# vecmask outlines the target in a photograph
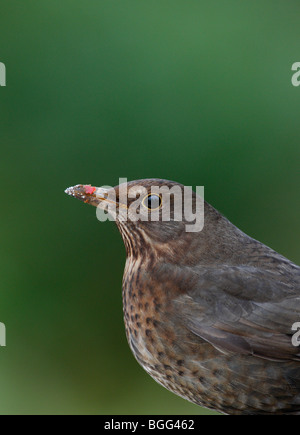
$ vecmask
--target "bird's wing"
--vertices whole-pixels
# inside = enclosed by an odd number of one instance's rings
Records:
[[[300,321],[300,269],[296,267],[294,272],[288,278],[274,273],[252,267],[240,266],[223,266],[218,269],[215,268],[195,271],[191,269],[183,274],[187,277],[181,283],[182,291],[173,302],[176,314],[182,324],[194,334],[208,342],[223,353],[234,353],[254,355],[262,358],[281,361],[288,360],[300,360],[300,348],[292,345],[293,324]]]

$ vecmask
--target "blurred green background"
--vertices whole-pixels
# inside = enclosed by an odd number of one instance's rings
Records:
[[[2,189],[0,259],[0,320],[7,326],[7,348],[0,348],[0,413],[196,414],[209,412],[187,402],[160,387],[142,370],[132,356],[126,341],[122,316],[121,285],[125,256],[123,242],[113,222],[98,223],[94,209],[66,196],[63,189],[73,184],[116,185],[120,176],[132,179],[155,177],[171,179],[190,186],[205,185],[206,199],[248,234],[262,241],[299,264],[299,227],[300,89],[291,85],[291,65],[300,60],[299,1],[229,1],[128,0],[124,1],[92,0],[11,0],[0,4],[0,59],[7,67],[7,87],[0,88],[0,172]]]

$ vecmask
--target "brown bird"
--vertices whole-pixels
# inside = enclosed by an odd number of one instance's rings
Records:
[[[198,232],[186,232],[187,221],[184,216],[181,221],[175,219],[175,196],[167,191],[176,186],[183,190],[183,185],[165,180],[150,179],[130,182],[107,190],[80,185],[67,189],[67,194],[112,213],[123,238],[127,254],[123,283],[123,303],[127,338],[131,349],[137,360],[155,380],[172,392],[196,404],[227,414],[300,414],[300,349],[293,337],[293,325],[300,320],[300,267],[296,265],[270,248],[246,235],[210,205],[204,201],[204,228]],[[130,208],[133,204],[145,216],[155,210],[158,217],[155,221],[135,218]],[[153,194],[151,186],[167,187],[165,195]],[[171,210],[169,221],[162,221],[163,209],[168,206]],[[193,192],[193,207],[199,197]]]

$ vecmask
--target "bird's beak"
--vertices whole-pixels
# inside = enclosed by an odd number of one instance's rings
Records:
[[[109,193],[109,189],[101,188],[94,187],[90,185],[76,185],[65,190],[65,193],[86,203],[98,207],[102,202],[107,203],[112,202],[108,199]]]

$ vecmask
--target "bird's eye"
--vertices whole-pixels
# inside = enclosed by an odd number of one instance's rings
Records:
[[[156,210],[160,208],[162,204],[162,200],[160,196],[158,195],[150,194],[144,198],[142,203],[144,207],[150,210]]]

